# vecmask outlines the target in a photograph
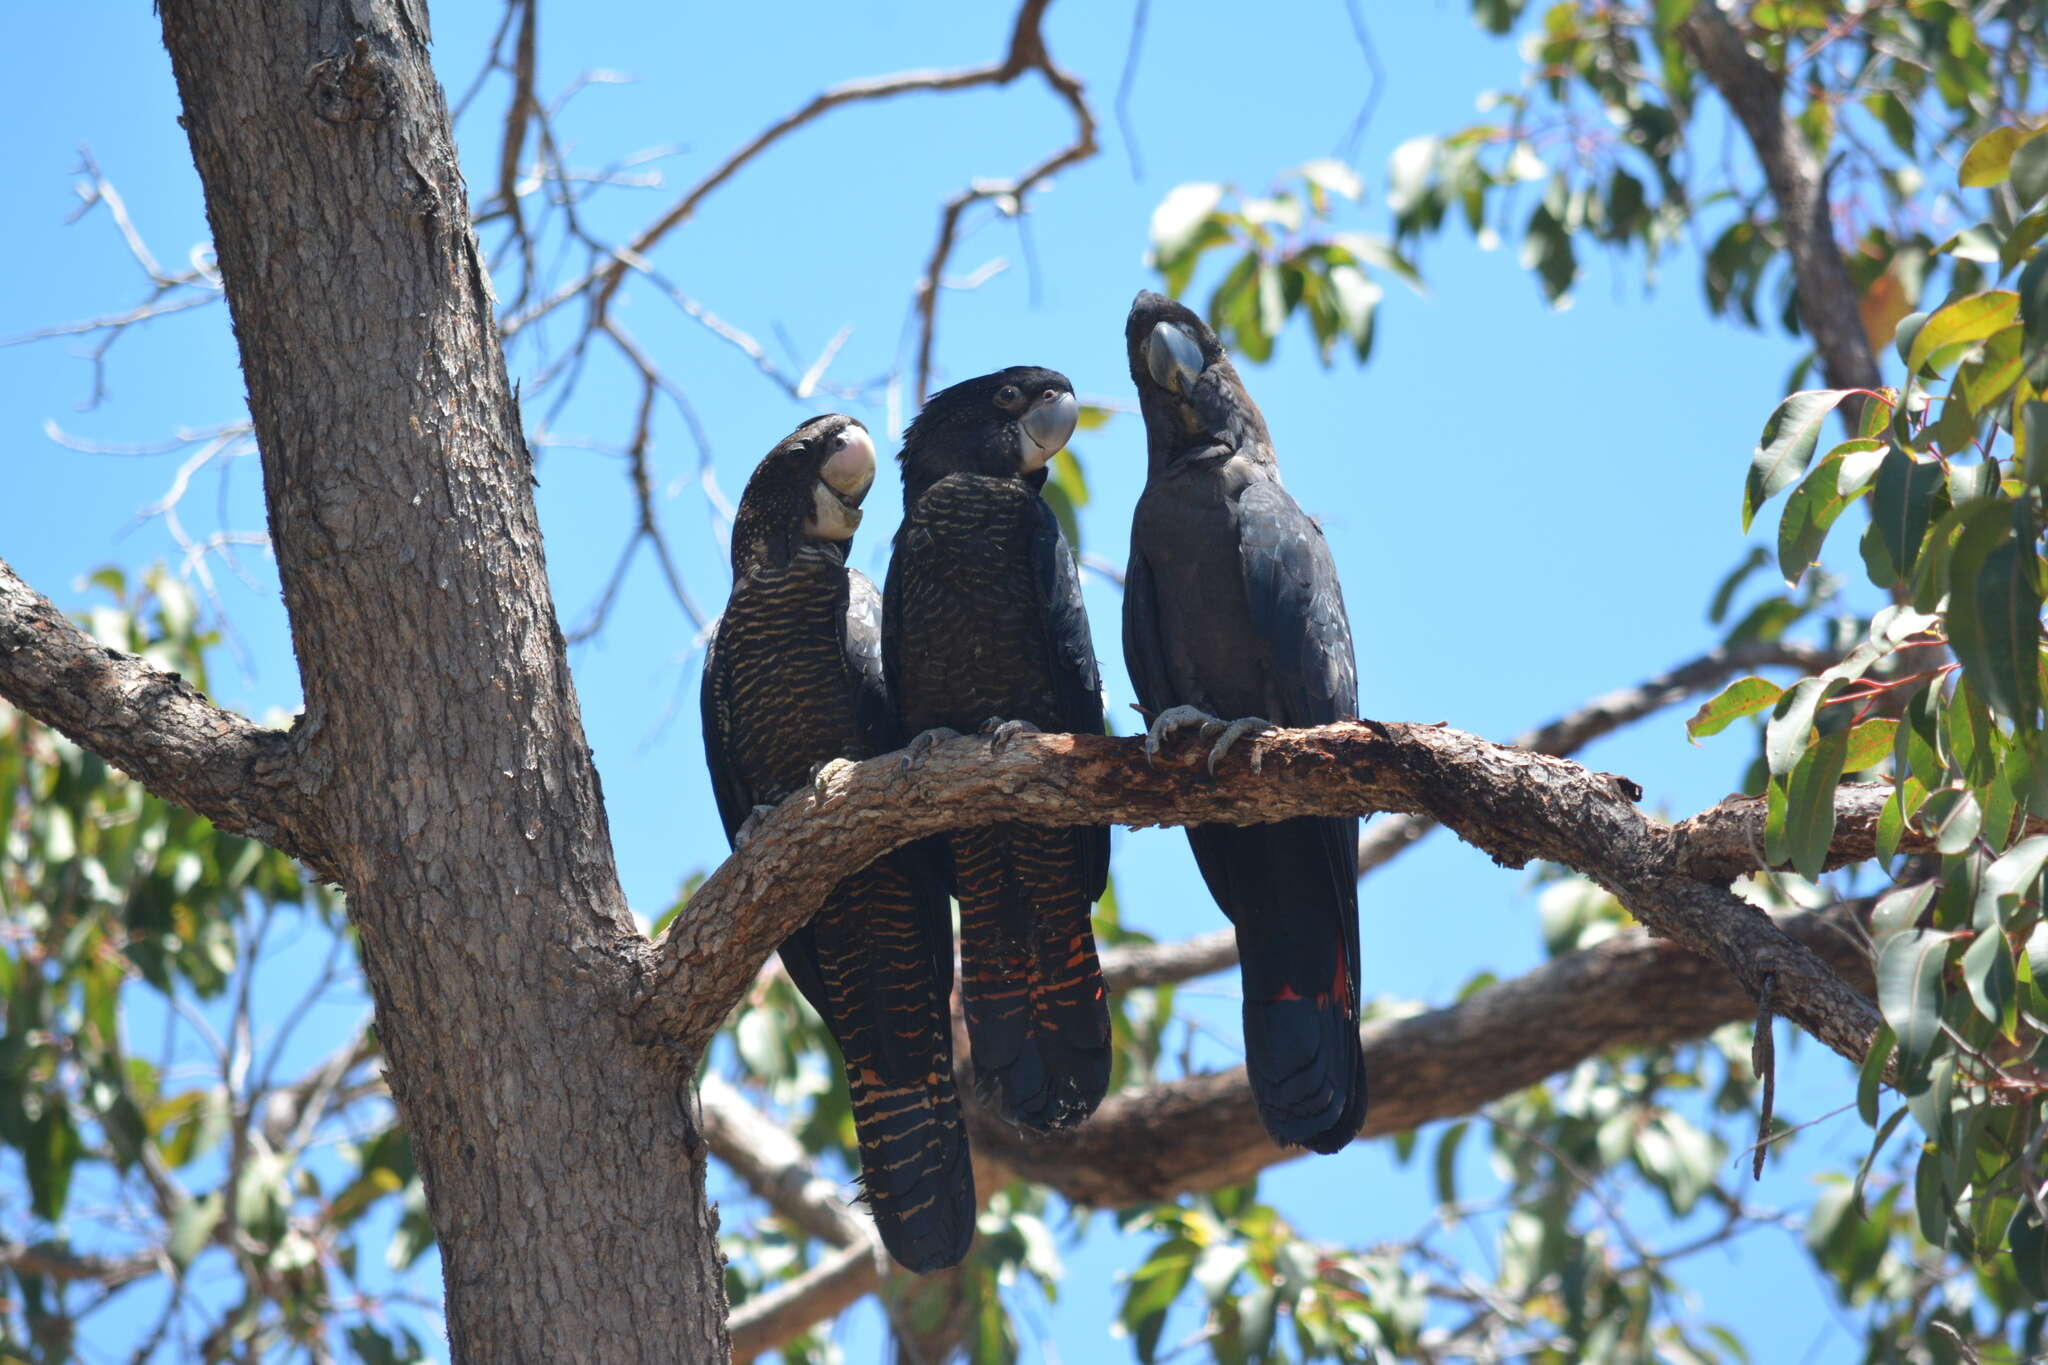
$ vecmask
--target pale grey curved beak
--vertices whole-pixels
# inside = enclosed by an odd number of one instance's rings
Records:
[[[876,452],[871,436],[861,426],[848,426],[834,437],[836,448],[821,469],[822,479],[852,504],[858,505],[872,484],[876,470]]]
[[[1031,448],[1024,452],[1024,472],[1031,473],[1042,467],[1065,446],[1076,428],[1078,420],[1078,401],[1071,392],[1061,392],[1049,389],[1023,414],[1019,424]]]
[[[1153,328],[1145,344],[1147,369],[1154,381],[1169,392],[1185,393],[1191,389],[1205,366],[1199,343],[1183,329],[1173,323],[1162,321]]]
[[[806,536],[838,541],[849,540],[860,525],[862,514],[859,505],[874,481],[876,465],[875,450],[871,436],[858,425],[846,427],[833,438],[836,448],[821,468],[819,481],[812,487],[813,508],[803,527]]]

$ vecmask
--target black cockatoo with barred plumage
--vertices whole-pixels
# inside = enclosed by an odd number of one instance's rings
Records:
[[[895,541],[885,592],[884,656],[899,729],[910,736],[937,729],[989,732],[995,745],[1020,728],[1102,734],[1103,700],[1074,559],[1041,492],[1049,463],[1072,434],[1079,410],[1069,381],[1050,369],[1015,367],[960,383],[933,396],[907,431],[901,455],[906,511]],[[959,902],[961,991],[977,1089],[1003,1116],[1038,1131],[1069,1126],[1091,1114],[1107,1089],[1110,1067],[1110,1023],[1089,914],[1106,885],[1109,844],[1107,827],[1048,828],[1004,822],[946,835],[951,891]]]
[[[844,562],[876,464],[872,439],[854,418],[830,414],[806,422],[769,452],[749,479],[732,529],[733,590],[707,650],[702,693],[703,732],[714,792],[728,838],[737,839],[749,815],[796,792],[828,762],[866,758],[898,747],[881,658],[881,600],[872,583]],[[811,921],[780,946],[790,977],[824,1020],[842,1052],[856,1127],[864,1194],[888,1251],[907,1268],[925,1273],[960,1262],[973,1236],[976,1205],[964,1123],[954,1085],[949,1006],[952,976],[951,919],[939,849],[923,842],[893,852],[840,882]]]

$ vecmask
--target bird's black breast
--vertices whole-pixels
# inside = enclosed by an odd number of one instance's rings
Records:
[[[1047,729],[1063,729],[1034,552],[1043,507],[1034,491],[1016,479],[956,473],[929,486],[906,513],[891,573],[901,631],[893,646],[899,672],[891,680],[906,735],[937,726],[971,730],[992,717],[1026,720]]]
[[[861,732],[857,714],[857,682],[847,660],[842,625],[849,595],[846,571],[831,555],[799,552],[786,568],[757,571],[736,588],[717,629],[715,698],[729,763],[754,804],[778,802],[807,780],[815,764],[824,756],[869,757],[874,751]]]
[[[1237,500],[1251,479],[1264,476],[1240,459],[1218,459],[1184,464],[1150,479],[1134,513],[1132,540],[1134,555],[1142,555],[1156,588],[1158,668],[1173,695],[1141,699],[1152,710],[1189,704],[1223,717],[1258,715],[1282,719],[1271,707],[1268,658],[1251,617],[1243,574]]]

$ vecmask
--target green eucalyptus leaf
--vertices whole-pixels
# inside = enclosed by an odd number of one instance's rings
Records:
[[[2010,1035],[2012,1014],[2016,1006],[2017,990],[2011,950],[2002,933],[1992,931],[1979,934],[1962,956],[1962,971],[1971,1001],[1981,1017]]]
[[[2010,516],[1997,515],[1995,506],[1991,514],[1974,518],[1959,534],[1949,566],[1950,589],[1947,628],[1950,644],[1974,688],[2003,715],[2031,729],[2040,706],[2039,671],[2042,602],[2039,559],[2030,537],[2018,538]]]
[[[2027,478],[2034,487],[2048,489],[2048,402],[2030,401],[2020,405],[2020,419],[2023,426],[2023,437],[2016,443],[2020,449],[2022,466]],[[2044,253],[2044,259],[2048,259],[2048,253]]]
[[[1901,362],[1905,361],[1921,330],[1930,316],[1926,311],[1906,314],[1896,325],[1893,338],[1893,347]]]
[[[50,1097],[43,1112],[30,1127],[28,1145],[24,1155],[32,1209],[37,1217],[52,1223],[62,1220],[75,1167],[84,1152],[84,1144],[72,1121],[68,1107],[57,1097]]]
[[[1978,293],[1952,302],[1933,313],[1914,338],[1905,361],[1909,375],[1918,375],[1940,353],[1986,339],[2010,324],[2018,311],[2019,297],[2015,292],[2002,290]]]
[[[1781,518],[1778,541],[1778,557],[1781,573],[1789,585],[1795,585],[1816,560],[1831,527],[1852,499],[1838,492],[1840,460],[1831,459],[1815,467],[1798,486],[1788,500]]]
[[[1757,676],[1749,676],[1732,682],[1716,696],[1702,705],[1686,725],[1687,734],[1694,741],[1718,733],[1735,720],[1764,710],[1777,701],[1783,692],[1776,684]]]
[[[1914,1194],[1916,1217],[1921,1236],[1935,1248],[1946,1247],[1953,1204],[1945,1175],[1945,1158],[1937,1147],[1924,1149],[1915,1169]],[[1916,1110],[1915,1117],[1922,1122],[1923,1129],[1935,1137],[1941,1126],[1937,1117],[1934,1129],[1930,1130],[1922,1112]]]
[[[1905,784],[1894,787],[1881,808],[1874,836],[1874,852],[1881,863],[1888,864],[1896,854],[1904,833],[1906,817],[1904,807]]]
[[[1781,695],[1775,704],[1772,718],[1766,725],[1765,752],[1770,771],[1775,775],[1788,774],[1806,750],[1816,711],[1824,697],[1834,684],[1833,679],[1807,678],[1799,681]]]
[[[1881,939],[1916,926],[1927,910],[1939,888],[1938,882],[1930,880],[1907,887],[1896,887],[1879,897],[1872,910],[1871,927],[1874,936]]]
[[[1926,1059],[1940,1035],[1941,977],[1951,939],[1949,934],[1918,930],[1904,930],[1886,939],[1879,948],[1876,971],[1880,1009],[1898,1040],[1901,1059],[1915,1069]]]
[[[1876,475],[1890,449],[1888,442],[1871,438],[1859,438],[1836,445],[1827,456],[1831,461],[1838,456],[1836,492],[1845,499],[1862,491]]]
[[[1898,720],[1880,717],[1867,720],[1856,725],[1849,733],[1848,751],[1844,765],[1844,772],[1859,772],[1871,769],[1882,763],[1894,749]]]
[[[1435,1157],[1435,1180],[1436,1196],[1440,1204],[1448,1206],[1457,1204],[1456,1157],[1459,1146],[1469,1129],[1468,1122],[1460,1121],[1447,1128],[1439,1142]]]
[[[1942,467],[1936,462],[1919,460],[1904,450],[1893,446],[1884,457],[1877,472],[1871,515],[1891,562],[1904,574],[1912,571],[1931,522],[1936,495],[1943,489]]]
[[[2020,130],[2012,127],[1998,127],[1982,135],[1969,147],[1959,167],[1959,184],[1966,188],[1984,188],[2004,183],[2010,173],[2010,165],[2014,151],[2024,138]]]
[[[1973,925],[1980,931],[1995,930],[2007,924],[2022,898],[2034,885],[2048,862],[2048,835],[2034,835],[2023,840],[1993,862],[1982,877],[1972,918]]]
[[[2023,212],[2032,208],[2048,195],[2048,139],[2038,135],[2027,137],[2013,150],[2009,165],[2011,187]]]
[[[1836,822],[1835,791],[1842,774],[1848,746],[1848,733],[1838,731],[1824,736],[1807,749],[1793,769],[1786,784],[1787,793],[1785,835],[1788,857],[1796,871],[1811,880],[1823,872]]]
[[[1931,792],[1919,813],[1919,822],[1933,833],[1937,849],[1944,854],[1959,854],[1974,843],[1981,827],[1981,810],[1973,793],[1963,789],[1948,788]]]
[[[1745,488],[1742,518],[1742,529],[1747,532],[1757,510],[1774,495],[1792,484],[1806,468],[1825,420],[1848,394],[1845,390],[1806,390],[1787,397],[1768,419],[1755,450]]]

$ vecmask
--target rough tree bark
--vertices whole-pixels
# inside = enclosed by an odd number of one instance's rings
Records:
[[[240,347],[263,465],[269,516],[307,707],[288,741],[297,784],[350,898],[394,1096],[422,1167],[444,1262],[450,1339],[457,1359],[629,1361],[722,1358],[726,1349],[715,1224],[685,1107],[693,1057],[633,1040],[620,1010],[629,983],[619,942],[638,935],[617,883],[603,809],[550,597],[519,415],[506,375],[443,96],[429,67],[427,13],[413,1],[164,0],[162,19]]]

